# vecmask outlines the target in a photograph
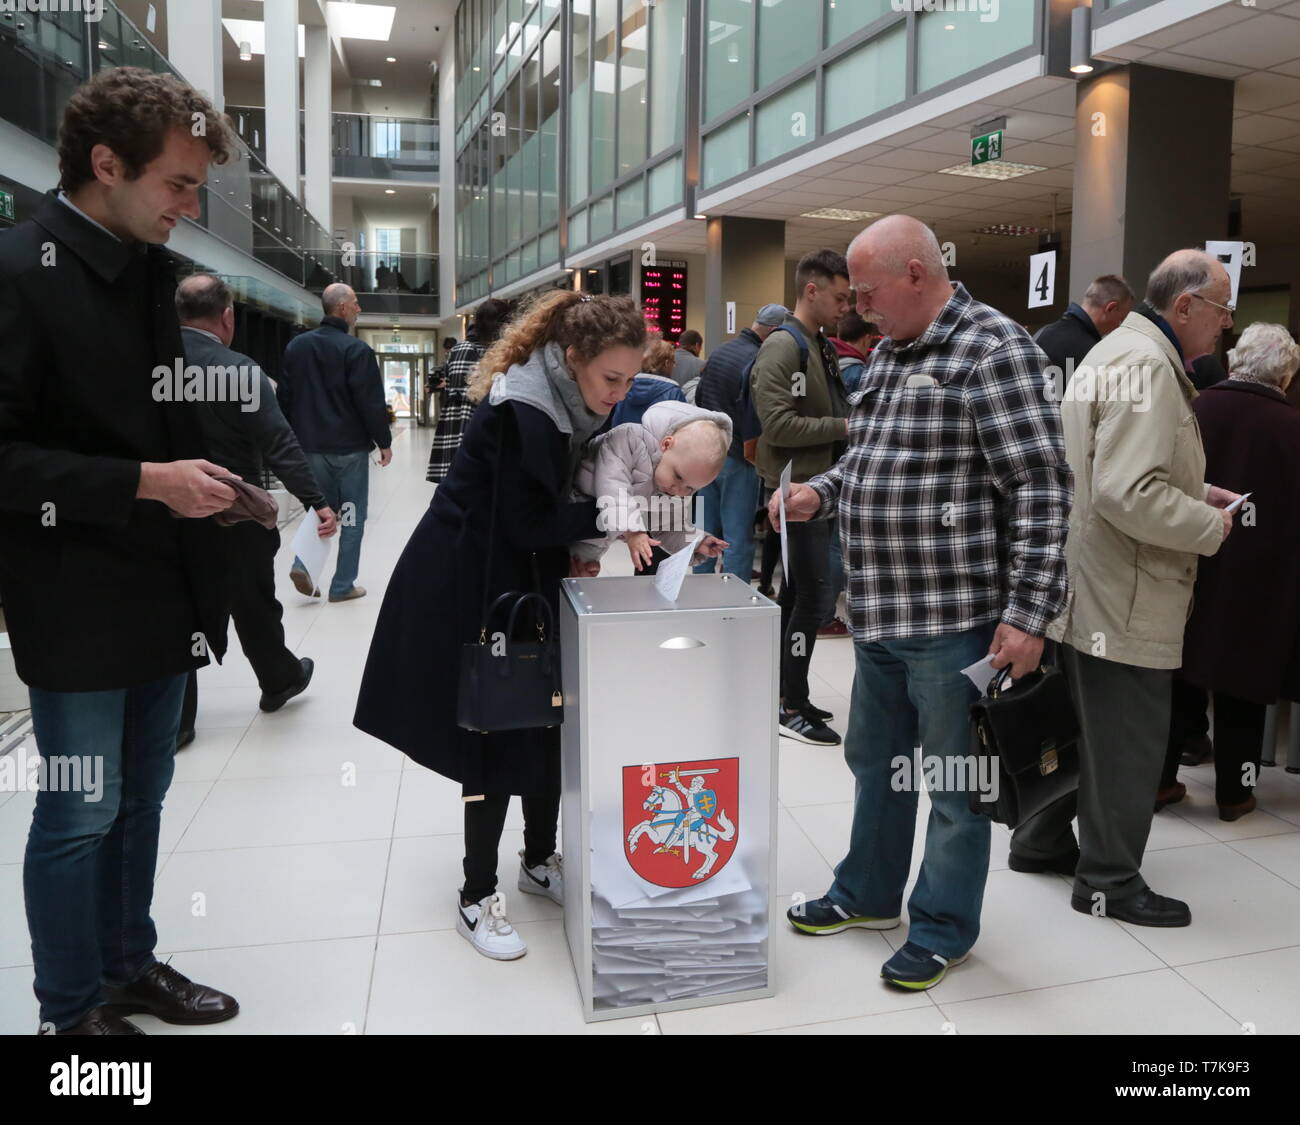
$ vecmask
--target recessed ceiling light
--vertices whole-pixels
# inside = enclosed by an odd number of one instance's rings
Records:
[[[708,216],[703,213],[696,213],[693,217],[697,220],[707,220]]]
[[[387,41],[391,38],[392,27],[397,8],[392,6],[344,2],[329,0],[327,7],[327,17],[330,28],[340,38],[350,38],[370,40]]]
[[[396,63],[398,58],[390,56],[385,58],[388,63]]]
[[[1079,64],[1073,65],[1069,68],[1072,74],[1085,74],[1090,73],[1095,69],[1090,63],[1081,63]]]
[[[991,161],[980,165],[961,164],[938,170],[944,174],[1004,181],[1047,170],[1046,167],[1005,161]]]
[[[860,221],[879,217],[880,213],[830,207],[823,207],[802,214],[798,217],[840,221]]]
[[[948,24],[944,26],[944,30],[948,31],[955,30],[955,24]]]
[[[395,189],[385,189],[385,194],[391,194],[389,195],[396,194]]]

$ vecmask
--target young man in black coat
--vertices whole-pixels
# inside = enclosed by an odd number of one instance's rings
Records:
[[[1039,330],[1034,339],[1060,373],[1058,390],[1063,391],[1073,371],[1095,344],[1121,324],[1133,307],[1135,298],[1131,288],[1121,276],[1111,274],[1098,277],[1087,288],[1080,303],[1071,302],[1062,317]]]
[[[230,506],[235,492],[212,478],[226,471],[207,460],[194,404],[175,400],[164,378],[182,354],[171,262],[162,247],[181,218],[199,216],[199,192],[212,161],[225,159],[234,142],[209,101],[173,77],[127,68],[102,72],[71,96],[60,136],[61,191],[52,192],[32,219],[0,235],[0,584],[17,671],[29,688],[35,739],[48,779],[38,793],[24,863],[24,888],[42,1030],[62,1034],[140,1034],[124,1015],[146,1011],[168,1022],[192,1024],[227,1020],[239,1011],[233,998],[190,981],[155,958],[156,933],[150,914],[162,802],[170,783],[186,673],[225,653],[227,613],[221,529],[206,518]]]

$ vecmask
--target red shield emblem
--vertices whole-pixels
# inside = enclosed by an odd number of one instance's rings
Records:
[[[696,885],[721,871],[735,851],[739,828],[738,805],[738,758],[726,758],[623,767],[624,845],[629,864],[642,879],[662,887],[684,887]]]

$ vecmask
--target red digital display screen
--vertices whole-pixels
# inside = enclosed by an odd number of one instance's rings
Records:
[[[642,268],[641,293],[644,317],[650,330],[658,330],[665,340],[675,344],[686,327],[687,274],[685,263],[662,263],[658,265]]]

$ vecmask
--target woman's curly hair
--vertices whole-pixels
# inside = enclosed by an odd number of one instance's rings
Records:
[[[537,298],[506,325],[500,336],[484,355],[468,383],[468,398],[474,403],[486,398],[494,379],[514,365],[523,363],[535,350],[553,341],[566,349],[572,346],[579,360],[586,362],[611,347],[625,346],[640,350],[644,346],[647,331],[644,318],[632,298],[624,296],[594,296],[574,291],[558,290]]]
[[[101,71],[74,92],[65,107],[58,140],[61,186],[68,193],[95,179],[90,157],[95,145],[104,144],[124,162],[128,179],[137,179],[145,167],[161,154],[169,134],[177,127],[206,141],[213,163],[225,164],[238,150],[231,125],[204,95],[170,74],[158,74],[136,67],[119,67]]]
[[[667,377],[671,377],[675,363],[676,355],[674,346],[660,337],[647,342],[643,355],[642,366],[643,372]]]

